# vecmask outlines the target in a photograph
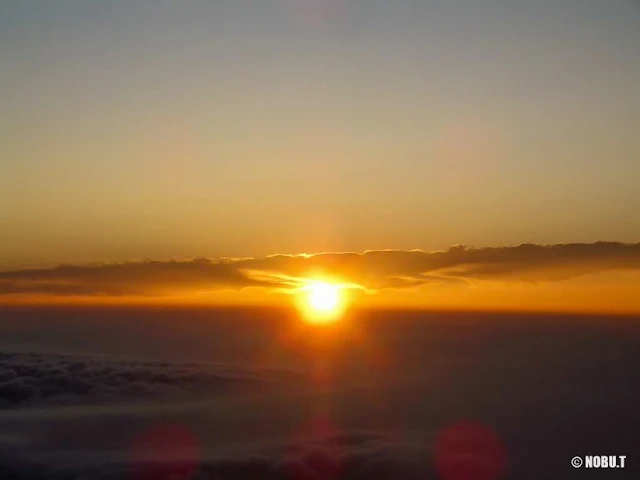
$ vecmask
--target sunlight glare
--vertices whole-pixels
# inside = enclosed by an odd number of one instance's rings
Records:
[[[315,282],[305,288],[305,317],[308,322],[316,324],[327,324],[336,322],[339,319],[342,312],[342,301],[340,287],[324,282]]]
[[[335,308],[338,304],[339,299],[338,296],[338,288],[331,285],[323,283],[317,283],[311,287],[309,298],[310,303],[316,310],[323,311],[329,311]]]

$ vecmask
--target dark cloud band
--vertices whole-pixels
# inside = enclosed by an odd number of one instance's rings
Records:
[[[79,266],[61,266],[51,269],[21,270],[0,272],[0,294],[104,295],[108,296],[141,295],[159,296],[227,288],[241,289],[246,287],[291,288],[312,275],[327,275],[348,283],[370,289],[413,287],[431,283],[462,282],[474,280],[548,281],[565,279],[585,274],[625,269],[640,269],[640,243],[597,242],[589,244],[582,243],[547,245],[525,244],[517,246],[480,248],[455,246],[443,251],[428,252],[421,250],[377,250],[360,253],[322,253],[311,255],[276,255],[260,258],[151,261]]]

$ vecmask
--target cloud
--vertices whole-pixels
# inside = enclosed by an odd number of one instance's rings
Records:
[[[352,286],[358,286],[369,290],[410,287],[436,283],[467,282],[481,280],[536,281],[556,281],[585,274],[624,269],[640,269],[640,243],[597,242],[589,244],[582,243],[547,245],[525,244],[517,246],[474,248],[455,246],[443,251],[403,250],[375,250],[358,253],[347,252],[292,255],[279,254],[261,258],[219,259],[199,259],[164,261],[151,261],[79,266],[60,266],[52,269],[22,270],[0,272],[0,295],[17,294],[91,295],[121,296],[126,295],[145,295],[160,296],[228,288],[262,287],[276,289],[290,289],[301,285],[311,276],[328,276]]]
[[[146,449],[145,460],[136,461],[135,449],[128,461],[109,460],[101,464],[77,454],[71,463],[68,456],[60,461],[50,455],[44,460],[27,459],[17,449],[3,461],[0,449],[0,473],[8,478],[23,479],[77,478],[87,480],[119,480],[131,478],[168,480],[173,479],[212,480],[387,480],[397,479],[412,480],[439,478],[461,478],[460,471],[465,478],[496,479],[503,477],[496,474],[492,464],[495,460],[490,452],[473,437],[462,437],[461,442],[447,456],[450,474],[436,475],[434,463],[434,445],[423,437],[351,430],[327,435],[313,435],[308,438],[282,442],[254,443],[250,447],[238,445],[232,450],[226,449],[223,455],[212,454],[200,448],[194,436],[194,448],[185,449],[179,437],[190,438],[190,429],[178,423],[153,425],[147,432],[155,434],[156,442]],[[180,454],[166,455],[173,451],[169,447],[174,445],[183,447]],[[168,437],[166,442],[156,439],[175,432],[178,439]],[[142,439],[148,436],[143,433]]]
[[[269,282],[261,281],[248,277],[238,266],[241,261],[229,260],[193,259],[182,261],[149,261],[79,266],[64,265],[51,269],[23,270],[0,272],[0,294],[23,293],[34,293],[68,295],[107,295],[111,296],[132,295],[166,295],[184,291],[203,290],[215,288],[238,288],[254,286],[270,286]]]
[[[394,478],[411,479],[433,478],[430,446],[425,442],[406,439],[395,435],[354,431],[331,435],[317,436],[283,443],[279,442],[257,444],[252,448],[240,446],[234,451],[229,451],[223,456],[208,454],[198,448],[184,452],[171,458],[158,458],[162,452],[154,452],[157,458],[136,462],[135,455],[127,462],[113,460],[102,463],[83,459],[79,454],[71,463],[68,457],[60,461],[50,455],[44,460],[33,460],[20,453],[17,448],[4,458],[0,449],[0,476],[19,479],[80,478],[87,480],[120,480],[124,478],[164,479],[225,480],[263,479],[280,480],[389,480]],[[181,424],[166,424],[165,429],[189,432]],[[474,470],[480,479],[483,472],[481,468]],[[477,465],[478,461],[473,457],[471,465]],[[161,426],[153,433],[162,434]]]
[[[299,377],[295,373],[287,370],[265,369],[254,369],[198,363],[176,363],[112,361],[72,356],[25,353],[0,353],[0,408],[29,404],[74,404],[92,402],[116,401],[142,397],[182,395],[197,392],[224,392],[240,388],[255,388],[266,385],[271,387],[295,384]]]

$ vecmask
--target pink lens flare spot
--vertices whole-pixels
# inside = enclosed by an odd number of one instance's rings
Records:
[[[343,14],[344,6],[344,0],[288,0],[295,14],[304,22],[308,25],[325,25],[337,19]]]

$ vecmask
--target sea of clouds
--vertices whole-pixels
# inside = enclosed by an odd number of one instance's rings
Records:
[[[284,386],[295,383],[299,378],[294,372],[285,370],[252,368],[202,363],[154,362],[48,354],[24,353],[0,353],[0,408],[6,408],[58,404],[76,404],[113,401],[160,396],[184,395],[200,392],[225,392],[239,389],[266,386]]]
[[[0,432],[0,480],[118,480],[123,479],[146,480],[366,480],[435,478],[433,444],[424,437],[381,430],[340,429],[327,417],[312,418],[297,431],[288,435],[252,441],[251,432],[244,432],[245,441],[217,446],[199,434],[220,425],[213,421],[209,427],[208,411],[218,408],[216,403],[189,403],[194,398],[227,398],[225,402],[238,405],[237,418],[251,417],[252,404],[243,405],[244,396],[253,392],[293,392],[282,407],[305,401],[297,388],[286,390],[301,383],[302,375],[288,370],[251,368],[205,363],[155,362],[56,354],[0,352],[0,424],[5,427]],[[459,459],[479,472],[495,470],[494,461],[472,453],[463,458],[450,457],[444,460],[455,469]],[[281,430],[278,422],[270,419],[274,432]],[[259,414],[260,421],[271,417]]]
[[[34,461],[14,456],[10,459],[0,457],[0,474],[2,479],[107,480],[118,480],[128,478],[144,480],[268,480],[367,480],[400,479],[413,480],[435,478],[429,444],[380,434],[361,432],[352,432],[301,441],[293,445],[264,445],[257,451],[247,450],[221,456],[209,453],[204,459],[197,449],[185,455],[170,459],[135,462],[133,454],[129,461],[97,464],[80,459],[63,462]],[[482,458],[472,458],[471,462],[479,471],[486,470]]]

